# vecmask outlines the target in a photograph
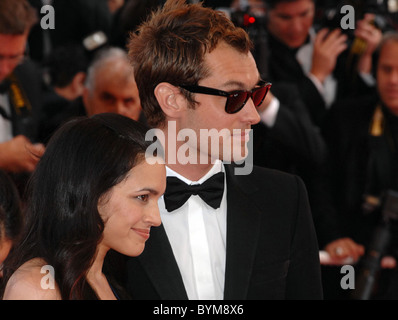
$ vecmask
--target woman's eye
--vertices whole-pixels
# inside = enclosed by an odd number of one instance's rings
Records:
[[[147,202],[148,201],[148,197],[149,197],[146,193],[145,195],[141,195],[137,196],[138,199],[144,202]]]

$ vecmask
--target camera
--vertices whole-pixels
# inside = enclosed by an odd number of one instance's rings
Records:
[[[383,31],[388,24],[388,8],[385,0],[378,0],[352,1],[346,0],[344,1],[340,1],[336,6],[336,3],[327,3],[322,6],[318,5],[315,19],[315,23],[318,29],[326,27],[332,30],[338,28],[344,33],[348,35],[350,45],[354,40],[354,29],[341,29],[341,21],[346,13],[341,13],[341,8],[346,5],[351,6],[355,11],[355,21],[361,20],[367,12],[375,15],[374,21],[372,23],[378,28]]]
[[[380,206],[381,212],[381,219],[372,236],[371,242],[361,263],[358,276],[356,280],[356,287],[353,293],[352,298],[356,300],[367,300],[371,299],[375,287],[377,283],[378,275],[380,268],[381,258],[387,253],[392,241],[392,239],[394,232],[394,227],[398,221],[398,192],[394,190],[388,190],[382,198]]]

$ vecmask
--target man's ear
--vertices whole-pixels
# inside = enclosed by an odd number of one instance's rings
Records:
[[[82,95],[83,92],[85,87],[84,85],[86,77],[86,73],[84,72],[80,72],[76,73],[71,82],[73,90],[78,96]]]
[[[89,97],[90,93],[87,87],[84,87],[83,91],[82,96],[84,107],[86,112],[88,116],[92,115],[92,110],[90,110],[90,99]]]
[[[160,106],[165,114],[169,118],[179,118],[181,111],[185,110],[186,104],[186,100],[181,94],[180,89],[166,82],[162,82],[157,85],[154,91],[154,93]]]

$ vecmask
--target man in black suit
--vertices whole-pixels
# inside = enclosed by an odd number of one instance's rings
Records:
[[[0,124],[0,168],[13,173],[15,176],[18,187],[22,188],[26,177],[35,167],[38,160],[37,155],[41,155],[45,147],[37,141],[39,114],[41,106],[41,96],[42,90],[41,83],[41,75],[37,68],[30,60],[25,58],[25,53],[28,34],[33,24],[37,22],[36,13],[27,1],[1,0],[0,5]]]
[[[372,240],[372,235],[381,221],[380,207],[388,190],[398,191],[398,62],[398,34],[396,33],[386,34],[380,46],[376,72],[377,84],[377,91],[369,95],[340,102],[332,111],[326,121],[323,133],[331,151],[332,165],[329,167],[333,184],[334,197],[338,210],[345,235],[364,245],[368,254]],[[381,281],[372,295],[373,298],[397,298],[396,281],[390,279],[386,282]],[[391,228],[392,238],[385,248],[387,255],[392,255],[396,260],[398,253],[396,247],[398,231],[395,221]],[[383,259],[380,264],[385,267],[389,266],[396,267],[396,262],[386,264],[393,259]],[[383,275],[395,272],[384,270],[380,279],[386,279]],[[357,267],[359,271],[363,261]]]
[[[170,0],[130,39],[129,50],[143,109],[149,125],[157,129],[157,135],[164,146],[168,177],[166,193],[158,202],[163,225],[152,231],[143,254],[137,258],[129,259],[127,265],[127,286],[134,299],[205,299],[322,299],[319,251],[305,187],[301,179],[295,176],[246,164],[238,166],[230,163],[243,161],[249,153],[249,128],[260,121],[260,114],[270,107],[272,94],[267,95],[270,85],[262,82],[251,52],[251,42],[246,32],[236,26],[224,15],[200,4],[186,4],[184,0]]]

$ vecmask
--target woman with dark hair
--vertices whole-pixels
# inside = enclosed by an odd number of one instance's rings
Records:
[[[151,227],[160,225],[158,198],[164,193],[166,182],[165,166],[160,158],[148,159],[145,153],[150,143],[145,140],[146,128],[137,122],[124,116],[109,113],[95,115],[89,118],[78,118],[63,125],[52,137],[29,183],[26,222],[21,241],[6,261],[4,267],[4,280],[8,281],[4,290],[3,299],[107,299],[124,298],[122,292],[118,290],[110,274],[106,274],[104,260],[110,248],[126,256],[136,256],[141,254],[149,236]]]
[[[8,255],[14,244],[16,242],[21,230],[23,218],[19,193],[13,181],[5,171],[0,170],[0,279],[2,276],[2,266],[3,262]]]

